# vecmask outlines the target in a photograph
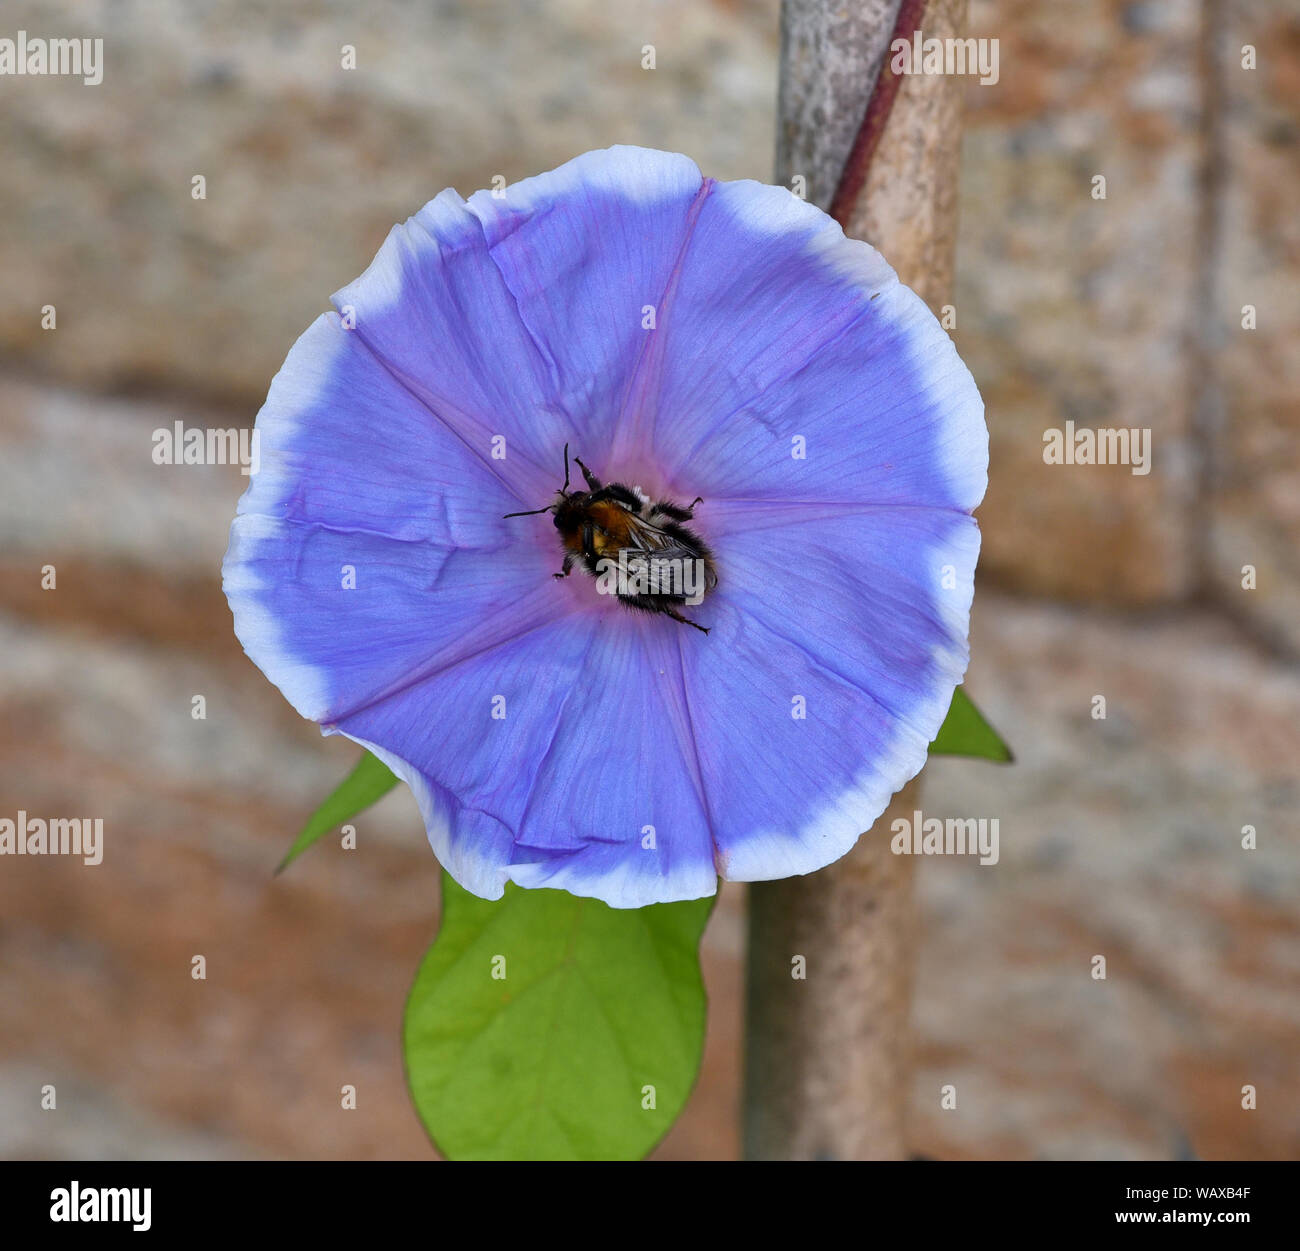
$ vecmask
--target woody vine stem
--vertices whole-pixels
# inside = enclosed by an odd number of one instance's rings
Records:
[[[887,1159],[907,1156],[905,1114],[911,1080],[909,1035],[913,903],[911,857],[891,855],[887,833],[891,821],[918,806],[919,782],[907,785],[847,857],[812,875],[750,886],[743,1150],[750,1159]],[[809,199],[835,216],[848,234],[870,241],[937,313],[951,289],[960,128],[958,83],[940,76],[896,77],[888,67],[890,44],[922,27],[926,36],[957,37],[964,29],[967,0],[783,0],[776,181],[793,187],[799,177]]]

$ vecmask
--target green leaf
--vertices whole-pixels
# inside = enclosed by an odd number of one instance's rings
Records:
[[[366,752],[352,772],[331,794],[312,815],[275,871],[279,874],[300,854],[326,833],[373,804],[397,784],[398,778],[370,752]]]
[[[703,1049],[706,1003],[698,957],[699,943],[713,898],[621,910],[558,890],[507,888],[501,901],[485,901],[467,892],[443,873],[443,924],[418,973],[405,1009],[404,1046],[408,1081],[417,1112],[442,1154],[454,1159],[636,1159],[646,1154],[671,1126],[693,1086]]]
[[[1000,762],[1012,762],[1014,757],[1010,749],[959,685],[955,690],[947,716],[929,750],[931,754],[941,754],[977,757]]]

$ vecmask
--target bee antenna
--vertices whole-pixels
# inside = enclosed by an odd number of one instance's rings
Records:
[[[503,515],[503,519],[522,516],[533,515],[550,511],[550,507],[538,508],[540,509],[509,513]]]
[[[569,445],[566,441],[564,448],[565,472],[564,486],[561,493],[567,495],[569,490],[570,478],[569,453]]]

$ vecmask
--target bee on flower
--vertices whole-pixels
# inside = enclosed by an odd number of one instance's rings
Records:
[[[239,506],[224,567],[225,587],[243,647],[302,715],[365,746],[412,787],[438,859],[467,890],[496,899],[506,883],[560,888],[623,908],[713,894],[718,879],[759,880],[812,872],[843,855],[920,768],[964,672],[979,530],[972,516],[987,484],[987,436],[978,389],[939,323],[874,250],[784,188],[710,180],[686,156],[626,147],[588,153],[549,173],[465,200],[448,189],[391,233],[372,264],[294,344],[257,419],[262,462]],[[584,483],[570,483],[570,448]]]

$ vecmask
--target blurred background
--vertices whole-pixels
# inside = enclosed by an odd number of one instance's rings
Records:
[[[358,851],[327,839],[278,879],[270,873],[308,813],[355,761],[357,748],[303,723],[239,650],[218,573],[242,477],[237,468],[153,464],[155,428],[248,425],[292,341],[370,259],[388,230],[448,184],[463,192],[543,171],[589,148],[627,141],[686,152],[716,178],[772,176],[778,0],[381,0],[5,1],[1,36],[104,37],[104,81],[0,77],[0,812],[103,817],[104,859],[0,858],[0,1157],[433,1157],[403,1088],[398,1029],[406,990],[436,926],[437,868],[404,788],[358,819]],[[1000,40],[998,84],[968,80],[954,335],[987,400],[993,455],[968,689],[1019,754],[1014,767],[937,759],[925,773],[925,813],[1000,818],[998,866],[936,858],[919,865],[913,1147],[932,1158],[1276,1158],[1300,1156],[1300,348],[1300,6],[1268,0],[975,0],[970,33]],[[730,886],[705,937],[711,1028],[700,1084],[660,1158],[733,1158],[737,1150],[744,889]],[[1153,471],[1043,464],[1043,431],[1065,423],[1151,429]],[[960,1106],[942,1112],[938,1088],[951,1081]],[[357,1086],[357,1110],[339,1109],[341,1084]],[[40,1110],[44,1084],[57,1086],[57,1111]],[[207,981],[190,979],[193,955],[206,956]]]

